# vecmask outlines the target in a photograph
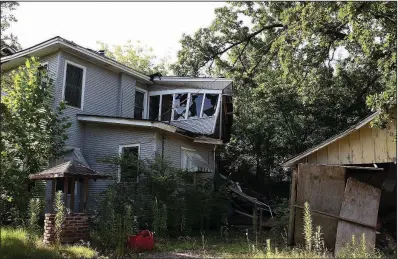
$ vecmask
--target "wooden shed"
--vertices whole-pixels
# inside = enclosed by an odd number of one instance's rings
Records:
[[[366,234],[369,246],[374,246],[376,242],[376,235],[382,228],[391,230],[394,234],[396,240],[396,215],[397,191],[396,186],[397,180],[396,171],[396,122],[390,122],[385,129],[371,128],[370,123],[379,113],[374,113],[345,131],[295,156],[282,164],[283,168],[293,168],[290,201],[290,213],[288,237],[290,244],[302,243],[302,220],[304,203],[308,202],[311,206],[314,224],[322,227],[326,246],[331,250],[339,251],[353,235]],[[392,216],[393,220],[384,221]]]

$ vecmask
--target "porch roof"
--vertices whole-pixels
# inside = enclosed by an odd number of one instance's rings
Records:
[[[76,161],[69,161],[45,170],[36,174],[29,175],[29,179],[34,180],[45,180],[57,178],[73,177],[73,176],[89,178],[90,179],[102,179],[111,177],[111,176],[99,173],[84,165]]]

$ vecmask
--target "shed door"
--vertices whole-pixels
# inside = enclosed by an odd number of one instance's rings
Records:
[[[294,240],[296,244],[304,244],[303,231],[303,211],[304,203],[308,202],[312,210],[323,212],[336,217],[336,218],[312,212],[313,228],[319,225],[323,234],[325,245],[328,249],[333,250],[335,246],[338,221],[339,216],[344,193],[346,168],[339,166],[331,166],[312,164],[299,164],[298,169],[296,202],[294,228]]]
[[[352,235],[357,235],[357,241],[364,232],[369,248],[375,245],[375,232],[381,192],[380,190],[369,185],[350,178],[346,181],[346,168],[342,166],[332,166],[312,164],[299,164],[298,169],[294,224],[294,240],[296,244],[304,244],[303,231],[303,211],[304,203],[308,202],[312,211],[312,225],[314,229],[319,225],[323,234],[325,245],[328,249],[337,252],[350,241]]]

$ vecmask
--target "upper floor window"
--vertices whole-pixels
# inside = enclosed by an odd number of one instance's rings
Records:
[[[178,92],[171,94],[161,94],[157,95],[153,92],[150,98],[149,112],[151,120],[169,121],[170,120],[180,120],[196,118],[203,118],[212,117],[216,112],[218,108],[219,98],[219,93],[215,91],[208,93],[200,93],[198,91],[190,93]]]
[[[214,115],[216,111],[217,107],[218,100],[219,96],[218,94],[205,94],[205,100],[204,98],[203,106],[202,117],[207,118],[205,117],[210,117]]]
[[[84,97],[85,73],[86,70],[85,67],[79,65],[69,61],[66,61],[65,70],[64,86],[63,93],[63,100],[69,105],[78,108],[83,109]]]
[[[137,119],[146,119],[146,114],[147,108],[146,110],[147,104],[147,91],[146,91],[142,89],[137,89],[135,92],[135,101],[134,118]]]

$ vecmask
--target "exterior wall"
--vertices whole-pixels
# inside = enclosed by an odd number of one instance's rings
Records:
[[[135,93],[136,81],[132,77],[122,73],[121,78],[121,98],[120,96],[121,102],[121,115],[122,117],[126,117],[133,118],[134,116]]]
[[[136,80],[131,76],[121,73],[119,74],[73,55],[63,51],[53,55],[57,57],[57,62],[53,62],[49,63],[50,71],[56,75],[55,86],[55,94],[54,107],[62,100],[62,94],[64,82],[65,64],[66,59],[73,62],[86,67],[86,72],[84,93],[83,110],[68,105],[65,111],[65,115],[70,117],[72,125],[67,131],[69,138],[65,143],[70,146],[82,148],[82,125],[76,119],[76,114],[85,114],[111,116],[120,116],[132,118],[134,113],[134,99]]]
[[[84,126],[83,155],[91,168],[101,173],[105,173],[113,176],[115,179],[92,181],[94,180],[89,180],[88,202],[92,203],[95,196],[102,192],[106,187],[116,179],[117,175],[117,168],[111,165],[102,163],[99,160],[106,157],[117,156],[119,155],[119,145],[140,144],[140,159],[153,159],[155,156],[155,133],[146,129],[110,125],[106,125],[94,123],[86,123]]]
[[[193,143],[193,140],[190,140],[183,137],[167,134],[165,135],[164,152],[164,158],[171,162],[172,166],[177,168],[181,168],[181,148],[186,148],[195,150],[201,155],[203,159],[207,161],[213,172],[215,167],[214,154],[214,145],[205,144]],[[160,134],[158,132],[158,136],[156,138],[156,144],[157,154],[161,156],[162,148],[162,139]]]
[[[394,136],[396,133],[396,128],[395,123],[389,123],[386,129],[381,129],[371,128],[370,123],[344,137],[330,144],[302,159],[302,162],[317,164],[360,164],[377,163],[396,162],[396,144],[394,141]]]

